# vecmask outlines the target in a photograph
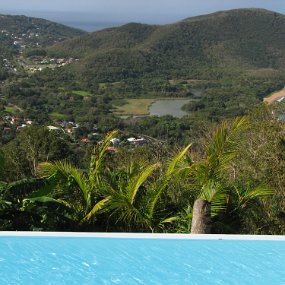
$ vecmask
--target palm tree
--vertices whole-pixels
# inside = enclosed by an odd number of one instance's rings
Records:
[[[191,233],[209,233],[211,229],[211,217],[216,215],[225,210],[230,201],[232,206],[241,209],[260,197],[272,194],[272,190],[265,187],[254,187],[244,191],[240,188],[230,187],[230,177],[234,181],[231,169],[231,164],[239,150],[239,141],[248,125],[246,117],[235,120],[232,124],[224,123],[215,131],[212,140],[206,148],[206,156],[202,161],[194,162],[187,160],[186,154],[191,146],[190,144],[163,165],[159,163],[150,164],[138,161],[130,161],[129,166],[122,169],[108,169],[104,161],[111,138],[115,136],[117,132],[108,133],[102,144],[94,147],[88,172],[79,169],[64,161],[40,164],[39,174],[46,179],[46,186],[33,194],[23,202],[29,205],[33,203],[51,203],[59,205],[66,212],[72,213],[72,218],[82,225],[93,223],[99,213],[107,220],[107,224],[112,221],[112,230],[116,229],[130,231],[149,231],[154,232],[163,230],[165,226],[186,217],[187,221],[192,216]],[[169,207],[167,199],[172,185],[176,183],[181,187],[181,179],[189,178],[197,193],[192,212],[188,206],[185,214],[179,213]]]
[[[206,156],[203,161],[192,164],[190,171],[190,175],[194,184],[198,190],[198,197],[195,201],[193,207],[191,233],[196,234],[211,233],[211,216],[215,216],[221,211],[225,210],[226,206],[230,199],[229,198],[237,195],[239,199],[238,207],[244,207],[251,200],[253,200],[259,197],[270,195],[273,193],[271,189],[259,186],[252,189],[248,189],[247,193],[241,194],[240,190],[235,189],[235,191],[229,192],[228,184],[231,179],[234,180],[234,174],[230,173],[231,163],[238,153],[243,132],[248,128],[248,121],[246,117],[234,119],[232,124],[224,122],[222,125],[215,130],[212,140],[206,148]]]
[[[149,222],[145,210],[146,195],[148,197],[149,188],[148,181],[154,172],[159,168],[159,164],[157,163],[149,165],[145,165],[140,162],[131,162],[129,167],[125,170],[117,171],[110,171],[108,176],[106,177],[105,182],[101,187],[101,193],[102,199],[108,197],[108,201],[106,202],[104,211],[108,214],[108,219],[113,219],[115,223],[120,224],[123,229],[127,231],[139,230],[143,231],[150,228]],[[87,215],[86,219],[90,217]]]
[[[38,191],[29,196],[24,202],[29,204],[46,203],[51,203],[60,205],[66,209],[69,209],[73,214],[73,219],[79,223],[90,222],[94,215],[101,210],[105,203],[108,201],[109,197],[104,197],[104,199],[98,200],[97,194],[101,184],[102,184],[104,174],[107,170],[104,165],[104,159],[111,141],[110,140],[117,134],[117,130],[107,134],[102,143],[95,146],[91,155],[90,165],[88,173],[76,167],[65,161],[49,162],[41,163],[39,167],[39,175],[47,181],[46,185]]]
[[[274,189],[263,184],[256,185],[251,182],[243,183],[235,183],[231,188],[231,198],[229,202],[226,210],[222,216],[226,216],[225,219],[221,219],[222,221],[221,226],[226,223],[228,231],[236,233],[241,233],[247,225],[247,219],[251,220],[256,214],[258,220],[262,220],[263,215],[265,214],[263,205],[264,201],[260,198],[271,196],[275,193]],[[252,231],[252,228],[246,228],[247,233]],[[260,232],[254,232],[255,234]]]
[[[165,171],[161,164],[157,163],[145,166],[138,162],[131,162],[130,167],[126,170],[113,177],[115,172],[111,172],[103,188],[104,195],[111,198],[105,203],[105,208],[110,218],[114,217],[114,222],[123,225],[123,230],[132,231],[136,230],[141,231],[161,231],[164,225],[173,222],[179,218],[173,215],[167,208],[163,199],[162,199],[166,192],[170,183],[174,180],[179,180],[179,177],[185,175],[187,168],[184,158],[191,145],[189,145],[167,162]],[[161,171],[156,177],[152,177],[156,169]]]
[[[47,186],[30,196],[25,202],[36,203],[51,202],[60,204],[74,211],[74,219],[83,224],[94,222],[94,216],[100,214],[107,216],[107,220],[112,220],[125,230],[155,231],[176,219],[176,217],[172,217],[167,211],[162,197],[165,193],[173,178],[177,179],[181,176],[186,173],[187,169],[184,159],[186,153],[190,147],[190,145],[177,154],[168,162],[165,171],[160,163],[150,164],[137,161],[132,161],[127,168],[121,169],[108,169],[104,163],[104,158],[111,139],[118,132],[112,132],[106,136],[103,142],[100,146],[95,146],[91,158],[90,166],[88,174],[66,162],[62,161],[52,163],[48,162],[40,165],[39,173],[48,181]]]

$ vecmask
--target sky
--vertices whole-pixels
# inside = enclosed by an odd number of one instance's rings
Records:
[[[264,8],[285,14],[285,0],[0,0],[0,14],[21,14],[29,16],[40,17],[60,22],[83,21],[112,22],[126,23],[127,22],[137,22],[155,24],[159,24],[170,23],[188,17],[205,14],[217,11],[239,8]]]

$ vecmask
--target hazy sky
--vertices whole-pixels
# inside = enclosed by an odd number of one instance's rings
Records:
[[[22,14],[41,17],[43,12],[51,16],[48,18],[59,18],[61,13],[65,18],[69,13],[69,17],[73,17],[71,12],[83,15],[85,14],[86,19],[102,21],[114,21],[125,22],[129,21],[148,22],[169,22],[186,17],[208,13],[220,10],[225,10],[234,8],[253,7],[270,9],[285,14],[285,0],[0,0],[0,13]]]

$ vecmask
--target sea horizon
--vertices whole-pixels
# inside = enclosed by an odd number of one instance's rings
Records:
[[[96,13],[88,12],[54,11],[46,11],[24,10],[0,10],[0,14],[5,15],[23,15],[28,17],[32,17],[44,19],[71,27],[76,28],[83,30],[87,32],[92,32],[100,30],[107,28],[116,27],[132,22],[154,25],[167,24],[175,22],[181,20],[187,16],[174,14],[168,15],[149,15],[142,17],[135,17],[120,15],[119,16],[113,15],[107,15]],[[186,15],[189,17],[193,15]]]
[[[69,27],[80,29],[87,32],[93,32],[108,28],[117,27],[125,24],[126,23],[112,22],[99,22],[93,21],[95,22],[89,21],[54,21],[60,24],[62,24]]]

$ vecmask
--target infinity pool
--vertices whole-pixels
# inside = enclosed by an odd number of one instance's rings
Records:
[[[203,236],[201,240],[199,236],[179,235],[111,235],[91,235],[69,234],[61,235],[40,233],[33,236],[27,233],[16,233],[12,235],[6,234],[0,234],[0,284],[23,284],[27,285],[38,284],[99,284],[155,284],[172,285],[211,284],[268,285],[285,284],[285,240],[281,237],[277,240],[268,240],[270,237],[259,237],[259,240],[253,240],[254,237],[245,237],[241,240],[234,240],[239,237],[213,236]]]

